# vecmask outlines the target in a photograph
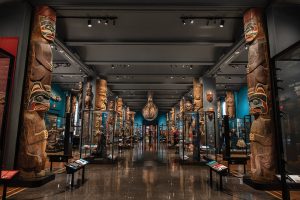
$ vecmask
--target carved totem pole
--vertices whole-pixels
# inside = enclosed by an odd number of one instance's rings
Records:
[[[234,93],[231,91],[226,91],[226,96],[225,100],[226,104],[226,115],[228,115],[228,117],[232,119],[233,118],[235,118],[235,106]]]
[[[83,96],[83,86],[82,82],[79,82],[78,97],[78,107],[79,117],[81,120],[82,108],[82,102],[83,98],[82,100]]]
[[[29,53],[26,82],[25,83],[23,105],[23,124],[20,136],[20,143],[18,155],[18,167],[20,170],[20,175],[25,178],[31,178],[45,175],[45,164],[47,156],[45,151],[48,135],[45,124],[44,116],[50,106],[51,86],[51,74],[53,69],[52,58],[52,51],[50,45],[53,41],[55,37],[56,19],[56,12],[47,6],[38,6],[35,11],[30,43]]]
[[[120,130],[119,130],[120,132],[123,127],[123,103],[122,98],[117,98],[116,104],[116,108],[117,120],[118,121]]]
[[[199,80],[195,78],[194,80],[193,78],[193,97],[194,97],[193,101],[194,107],[194,111],[202,111],[203,109],[203,84],[199,82]]]
[[[95,100],[96,108],[97,110],[106,111],[107,107],[107,81],[103,79],[101,79],[96,81],[96,96]]]
[[[179,115],[179,119],[182,120],[183,120],[184,112],[184,99],[183,97],[180,101],[180,106],[179,111],[180,109]]]
[[[258,9],[249,9],[244,15],[244,29],[246,42],[249,46],[247,72],[248,96],[250,107],[250,114],[254,115],[255,118],[252,124],[250,132],[251,150],[251,179],[254,181],[264,183],[272,181],[275,179],[276,167],[275,142],[275,137],[271,119],[272,119],[271,104],[271,98],[269,64],[268,46],[263,24],[262,12]]]
[[[92,103],[94,95],[93,96],[92,85],[90,81],[88,81],[86,85],[86,93],[84,101],[84,106],[85,104],[84,109],[87,110],[92,109],[93,105]]]

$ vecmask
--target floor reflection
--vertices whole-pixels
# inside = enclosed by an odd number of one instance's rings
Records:
[[[277,199],[262,191],[257,191],[243,184],[241,179],[232,176],[224,179],[224,191],[218,192],[216,182],[211,188],[208,182],[208,170],[203,166],[181,165],[175,162],[175,151],[169,150],[163,145],[154,145],[150,146],[139,144],[133,150],[126,150],[121,154],[122,158],[120,162],[114,165],[89,165],[86,172],[87,181],[81,186],[72,190],[66,189],[67,183],[65,174],[57,174],[56,180],[39,188],[32,189],[28,189],[10,198],[15,200],[26,199],[53,199],[58,200],[62,199],[66,200],[87,199],[85,200],[100,199],[110,200],[123,199],[136,199],[140,200],[147,199],[159,200],[164,199],[185,199],[189,200],[210,199],[252,200],[265,199],[263,200]],[[80,174],[76,176],[79,178]]]

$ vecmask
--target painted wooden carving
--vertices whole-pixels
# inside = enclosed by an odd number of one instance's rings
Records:
[[[21,172],[21,176],[28,178],[36,177],[45,175],[45,164],[47,156],[45,151],[48,135],[45,124],[44,115],[50,107],[51,83],[51,74],[53,69],[52,58],[52,51],[50,45],[53,41],[55,37],[56,15],[55,11],[46,6],[38,6],[35,11],[30,43],[27,74],[24,91],[25,91],[24,100],[23,122],[23,126],[20,138],[20,142],[18,158],[18,167]]]
[[[231,91],[226,91],[226,99],[225,97],[226,105],[226,115],[230,116],[228,117],[230,118],[234,118],[235,116],[235,108],[234,93]]]
[[[194,79],[193,82],[193,91],[194,103],[193,101],[194,107],[194,111],[199,111],[203,109],[203,84],[199,82],[199,80],[198,79]]]
[[[212,103],[214,99],[213,92],[210,90],[209,89],[206,93],[206,98],[208,102]]]
[[[180,120],[183,120],[184,108],[184,100],[183,97],[180,101],[180,114],[179,112],[180,116]]]
[[[158,113],[158,109],[156,105],[154,104],[153,99],[153,94],[149,92],[148,97],[147,103],[144,107],[142,111],[143,117],[148,121],[152,121],[157,117]]]
[[[95,99],[96,109],[103,111],[105,111],[107,108],[107,81],[103,79],[101,79],[96,81],[96,95]]]
[[[250,107],[250,112],[255,118],[252,124],[250,133],[251,149],[251,179],[258,182],[269,182],[275,180],[276,164],[274,131],[272,128],[272,115],[270,110],[271,106],[271,98],[270,83],[268,46],[265,31],[264,32],[262,13],[260,9],[249,9],[244,15],[244,29],[246,42],[249,46],[247,72],[248,96]]]
[[[123,126],[123,102],[122,98],[117,98],[116,104],[116,108],[117,118],[121,129]]]
[[[76,112],[76,108],[77,98],[75,95],[72,95],[72,108],[71,113],[72,111],[72,117],[75,117]]]
[[[79,117],[81,120],[82,108],[83,93],[83,86],[82,82],[79,82],[78,97],[78,105]]]
[[[86,85],[86,94],[84,102],[85,108],[87,110],[91,109],[92,107],[93,93],[92,89],[92,85],[90,81],[88,81]]]

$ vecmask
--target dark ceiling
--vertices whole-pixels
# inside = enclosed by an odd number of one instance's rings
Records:
[[[59,67],[55,68],[53,82],[61,85],[64,89],[76,88],[78,83],[86,74],[107,79],[110,90],[116,95],[122,97],[127,105],[133,110],[141,110],[146,101],[146,95],[149,90],[154,91],[154,100],[161,111],[168,111],[182,96],[191,91],[193,77],[210,76],[216,77],[218,95],[223,95],[226,89],[237,90],[246,83],[245,76],[246,71],[245,66],[247,62],[247,52],[244,47],[242,17],[245,10],[251,7],[264,7],[268,4],[266,0],[237,0],[231,1],[219,0],[215,1],[207,0],[191,0],[187,1],[181,0],[130,1],[120,0],[101,1],[91,0],[87,1],[81,0],[31,0],[32,5],[43,4],[52,6],[57,12],[57,36],[56,45],[54,49],[54,61]],[[116,17],[115,26],[111,20],[108,25],[98,24],[98,20],[102,17]],[[183,25],[182,18],[195,19],[192,25],[190,20],[186,20],[187,25]],[[88,27],[88,19],[92,19],[92,27]],[[225,23],[224,28],[219,27],[222,19]],[[72,65],[66,67],[65,62]]]

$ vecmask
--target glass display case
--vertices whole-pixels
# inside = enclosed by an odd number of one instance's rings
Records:
[[[7,118],[9,110],[9,98],[11,91],[12,71],[12,70],[14,63],[14,56],[1,49],[0,50],[0,172],[1,174],[4,149],[5,140],[6,134],[6,130],[7,130],[6,126],[8,122]]]
[[[300,174],[300,122],[299,124],[300,118],[300,75],[300,42],[294,45],[288,49],[274,60],[274,63],[276,67],[277,86],[279,103],[278,108],[278,113],[280,120],[279,132],[281,133],[282,140],[283,146],[285,169],[290,174]]]
[[[217,160],[217,149],[216,132],[217,134],[216,127],[216,116],[214,111],[206,111],[204,112],[205,130],[205,140],[202,139],[200,143],[201,143],[200,149],[206,153],[206,158],[209,160]]]
[[[49,113],[46,113],[45,118],[46,130],[47,128],[48,134],[46,151],[48,154],[62,152],[63,154],[64,149],[64,145],[65,125],[65,119],[64,117],[60,117],[57,115]]]
[[[199,117],[199,113],[195,112],[184,112],[183,115],[183,125],[182,123],[183,128],[182,135],[180,135],[179,146],[179,157],[182,162],[189,162],[200,161],[200,136]]]
[[[121,135],[116,135],[116,115],[114,111],[85,110],[83,112],[81,141],[80,144],[81,144],[80,153],[81,157],[85,158],[92,162],[95,161],[95,162],[109,160],[113,161],[117,159],[118,155],[118,148],[120,140]]]

